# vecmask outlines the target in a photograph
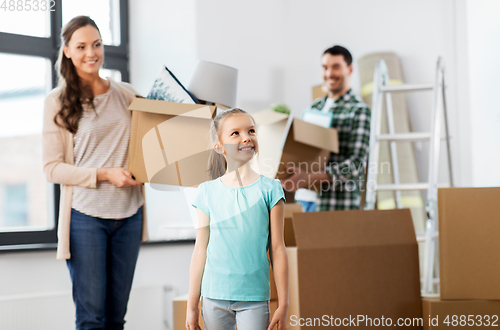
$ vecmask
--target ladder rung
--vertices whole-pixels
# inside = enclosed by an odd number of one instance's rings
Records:
[[[384,85],[380,86],[380,90],[383,92],[399,92],[416,91],[429,90],[433,90],[435,85],[431,84],[426,84],[412,85],[402,84],[400,85]]]
[[[428,189],[428,183],[411,183],[407,184],[381,184],[377,185],[375,190],[378,191],[392,191],[401,190],[399,191],[408,190],[424,190]]]
[[[378,136],[378,140],[381,141],[413,141],[426,140],[430,140],[432,134],[428,133],[399,133],[397,134],[382,134]]]
[[[426,234],[424,233],[418,233],[417,232],[416,237],[417,242],[425,242],[426,240]],[[439,237],[439,233],[437,232],[435,232],[433,236],[435,238]]]

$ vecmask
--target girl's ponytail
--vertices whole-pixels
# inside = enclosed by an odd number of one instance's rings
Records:
[[[209,169],[208,169],[210,180],[214,180],[224,175],[226,171],[227,165],[226,159],[225,159],[224,155],[221,154],[212,149],[209,158]]]

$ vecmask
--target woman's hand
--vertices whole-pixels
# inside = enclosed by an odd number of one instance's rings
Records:
[[[124,168],[98,168],[97,171],[97,181],[107,181],[111,182],[115,186],[120,188],[130,186],[138,186],[143,184],[137,181],[132,178],[132,173]]]
[[[196,309],[192,309],[188,307],[187,309],[186,318],[186,325],[185,325],[187,330],[202,330],[199,324],[199,311],[196,307]]]
[[[268,330],[270,330],[274,329],[275,324],[276,325],[278,330],[281,330],[285,328],[286,324],[286,320],[288,311],[288,307],[282,305],[278,307],[278,308],[274,313],[270,324],[268,328]]]

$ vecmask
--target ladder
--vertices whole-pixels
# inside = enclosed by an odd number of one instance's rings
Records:
[[[424,295],[436,293],[433,286],[439,282],[438,244],[437,194],[438,184],[439,158],[440,153],[442,117],[444,117],[445,136],[450,180],[449,186],[453,186],[449,132],[446,105],[444,72],[445,68],[443,59],[439,57],[437,62],[435,84],[405,85],[389,85],[389,76],[386,63],[381,59],[374,70],[374,88],[372,96],[371,124],[369,152],[370,169],[367,176],[366,210],[372,210],[376,208],[376,191],[391,191],[395,192],[396,208],[402,208],[401,191],[412,190],[427,190],[427,194],[425,234],[417,236],[418,242],[425,242],[422,279],[422,291]],[[413,91],[434,91],[434,105],[430,132],[395,133],[391,93],[406,92]],[[428,182],[412,183],[401,183],[399,177],[399,170],[396,146],[396,142],[414,142],[417,141],[430,141],[429,153]],[[389,141],[393,171],[393,184],[378,185],[377,181],[380,141]],[[384,96],[387,110],[388,134],[381,134],[381,125]]]

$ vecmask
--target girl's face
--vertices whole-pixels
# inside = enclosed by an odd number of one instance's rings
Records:
[[[219,135],[225,157],[228,161],[231,159],[235,161],[246,162],[250,161],[258,151],[258,144],[255,127],[255,124],[249,115],[242,114],[237,114],[224,118],[221,128],[221,131]]]
[[[94,27],[90,25],[87,25],[76,30],[71,37],[68,45],[64,46],[64,53],[66,57],[70,59],[75,67],[77,73],[80,77],[89,75],[94,76],[98,74],[104,58],[104,49],[99,31]]]

